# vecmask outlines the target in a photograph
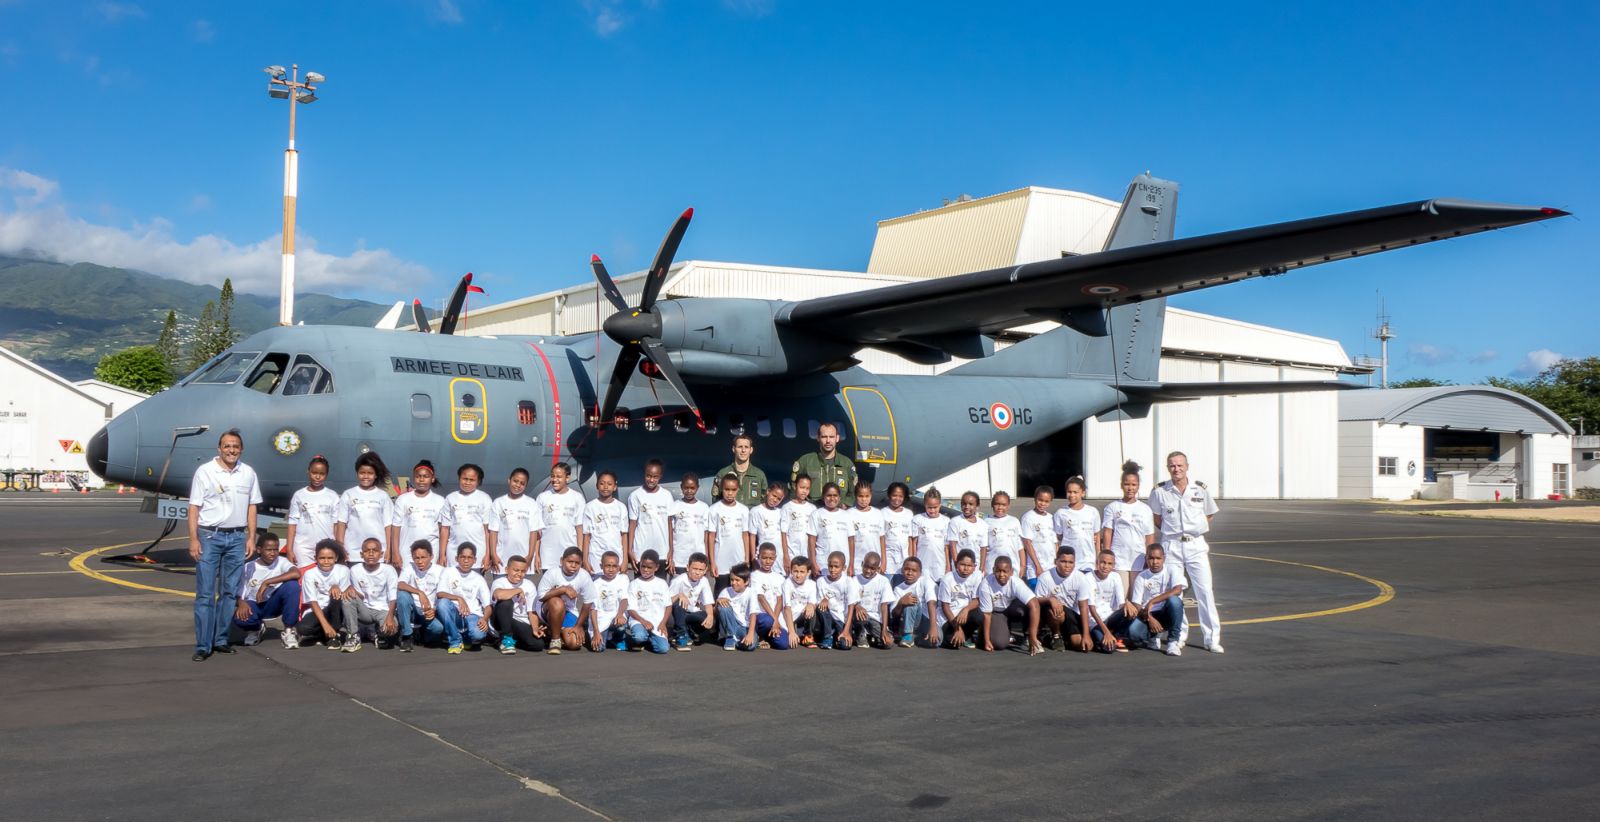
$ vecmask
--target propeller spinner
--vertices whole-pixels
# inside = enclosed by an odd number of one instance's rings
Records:
[[[696,418],[697,424],[704,426],[699,409],[670,359],[662,341],[662,319],[655,306],[669,269],[693,215],[693,208],[683,212],[666,235],[646,276],[640,304],[630,309],[598,255],[591,256],[591,266],[601,289],[617,311],[602,323],[604,333],[621,346],[597,420],[608,424],[613,419],[621,394],[642,359],[647,362],[647,368],[664,378]]]

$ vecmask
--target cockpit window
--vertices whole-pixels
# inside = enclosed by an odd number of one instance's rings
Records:
[[[231,384],[238,381],[259,356],[261,352],[234,352],[222,356],[204,369],[191,381],[195,384]]]
[[[245,383],[246,388],[269,394],[278,386],[281,381],[290,358],[286,353],[270,352],[265,355]]]
[[[286,379],[282,391],[282,396],[297,396],[317,394],[329,394],[334,392],[333,380],[330,373],[311,357],[302,354],[297,355]]]

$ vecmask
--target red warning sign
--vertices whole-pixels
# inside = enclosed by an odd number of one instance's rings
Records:
[[[65,452],[70,453],[75,443],[75,440],[66,439],[68,440],[57,440],[64,453]]]

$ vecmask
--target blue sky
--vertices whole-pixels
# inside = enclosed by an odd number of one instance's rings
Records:
[[[1348,3],[1299,11],[1294,4],[1148,4],[1139,10],[1061,3],[548,2],[493,3],[464,0],[279,4],[0,0],[0,253],[33,252],[275,291],[286,102],[268,100],[261,65],[295,62],[329,76],[318,103],[300,108],[302,288],[380,300],[444,294],[462,271],[473,270],[494,302],[585,281],[591,251],[620,272],[644,267],[671,218],[691,204],[697,217],[679,257],[863,270],[877,220],[916,211],[961,193],[984,195],[1034,183],[1119,198],[1130,177],[1146,169],[1184,186],[1178,233],[1185,236],[1442,195],[1561,207],[1579,217],[1412,249],[1185,296],[1176,305],[1340,339],[1352,355],[1377,350],[1368,338],[1380,289],[1400,335],[1393,345],[1393,374],[1466,380],[1528,371],[1554,357],[1600,354],[1592,318],[1600,299],[1595,267],[1600,99],[1600,4]]]

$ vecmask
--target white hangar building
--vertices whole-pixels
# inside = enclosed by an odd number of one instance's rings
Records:
[[[1026,448],[1003,453],[935,483],[946,492],[972,490],[986,495],[996,490],[1027,493],[1041,483],[1060,487],[1067,476],[1081,472],[1088,478],[1091,497],[1115,497],[1121,462],[1130,458],[1142,464],[1145,488],[1164,475],[1165,454],[1176,449],[1188,453],[1195,475],[1220,496],[1236,498],[1333,498],[1340,495],[1339,402],[1336,391],[1214,398],[1159,405],[1142,419],[1091,419]],[[1109,235],[1119,202],[1077,192],[1041,187],[1029,187],[977,199],[967,198],[933,209],[879,222],[866,273],[698,260],[675,262],[664,285],[663,297],[738,297],[797,300],[1099,251]],[[1339,342],[1169,307],[1163,336],[1162,379],[1172,381],[1308,381],[1371,372],[1354,366]],[[471,311],[462,334],[595,334],[610,309],[593,281]],[[856,355],[867,369],[881,373],[938,373],[960,364],[918,365],[891,354],[865,348]],[[614,278],[630,305],[639,300],[643,271]],[[1011,340],[999,340],[997,348],[1055,326],[1051,322],[1016,329]]]
[[[39,470],[49,472],[88,472],[84,450],[90,437],[115,416],[146,397],[142,394],[95,380],[74,383],[5,348],[0,346],[0,469]],[[45,487],[64,484],[60,478],[45,477]]]

